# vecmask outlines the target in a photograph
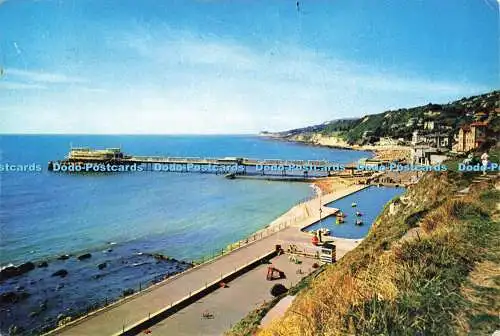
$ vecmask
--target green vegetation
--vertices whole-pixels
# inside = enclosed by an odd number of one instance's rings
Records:
[[[426,122],[433,122],[440,127],[441,132],[455,133],[461,125],[475,121],[474,112],[489,112],[499,107],[500,91],[495,91],[485,94],[467,98],[441,105],[430,103],[426,105],[410,108],[404,108],[366,116],[361,118],[335,120],[322,124],[288,131],[280,133],[284,137],[299,135],[306,137],[316,133],[326,136],[334,136],[339,137],[352,144],[361,144],[370,141],[370,137],[378,138],[382,137],[403,138],[409,141],[414,130],[423,131]],[[500,132],[500,118],[494,118],[491,123],[491,132]]]
[[[258,331],[258,335],[433,335],[490,334],[500,327],[498,312],[500,308],[500,249],[498,242],[500,237],[499,216],[500,192],[495,189],[492,182],[476,183],[470,186],[469,196],[454,200],[453,195],[464,185],[463,176],[455,172],[426,174],[418,184],[410,188],[398,201],[401,205],[396,214],[390,214],[387,206],[375,223],[369,234],[359,247],[349,253],[336,264],[329,266],[319,275],[304,283],[299,295],[283,318],[272,323],[268,328]],[[260,319],[254,314],[250,328],[233,329],[228,335],[253,335]]]

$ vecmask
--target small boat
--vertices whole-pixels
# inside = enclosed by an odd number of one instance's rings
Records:
[[[341,218],[346,217],[346,216],[343,212],[339,211],[336,215],[336,217]]]
[[[362,216],[362,213],[358,211],[356,211],[356,216]]]
[[[358,225],[362,225],[363,223],[363,221],[358,219],[359,220],[356,220],[355,224]]]
[[[352,207],[356,207],[357,205],[356,201],[355,203],[354,201],[351,205]]]
[[[341,217],[337,217],[336,222],[338,224],[344,223],[344,219]]]
[[[322,235],[325,236],[329,236],[330,234],[330,230],[326,228],[321,228],[318,230],[318,234],[320,231]]]

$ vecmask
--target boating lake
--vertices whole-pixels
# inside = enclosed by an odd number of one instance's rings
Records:
[[[328,228],[330,231],[330,235],[337,237],[354,239],[363,238],[368,232],[373,223],[388,202],[395,197],[401,195],[405,190],[404,188],[371,186],[327,204],[327,206],[340,209],[346,216],[343,223],[337,224],[335,216],[329,216],[313,224],[305,229],[305,231],[315,231],[321,228]],[[364,224],[360,225],[355,224],[356,220],[362,220]],[[360,212],[362,216],[357,216],[355,212]],[[352,207],[352,203],[356,203],[356,207]]]

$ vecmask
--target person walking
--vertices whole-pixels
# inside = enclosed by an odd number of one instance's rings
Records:
[[[489,156],[487,152],[484,152],[481,156],[481,161],[483,168],[483,175],[486,175],[486,172],[489,161],[488,162]]]

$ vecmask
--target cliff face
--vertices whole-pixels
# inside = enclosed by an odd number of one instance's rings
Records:
[[[471,331],[481,334],[492,334],[500,321],[497,314],[500,300],[500,250],[497,243],[500,237],[499,224],[500,185],[494,179],[471,184],[468,196],[457,198],[457,190],[463,187],[462,176],[454,172],[428,174],[416,185],[408,190],[405,195],[388,204],[361,245],[341,259],[338,263],[328,267],[302,291],[282,319],[276,321],[269,327],[260,331],[258,335],[289,335],[402,334],[448,335],[463,334]]]
[[[298,133],[300,134],[293,135],[287,138],[288,140],[292,141],[303,142],[317,145],[328,146],[343,148],[352,148],[345,140],[340,137],[331,135],[330,136],[319,133]]]

